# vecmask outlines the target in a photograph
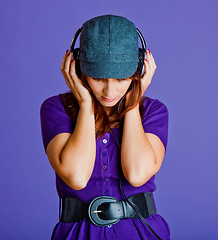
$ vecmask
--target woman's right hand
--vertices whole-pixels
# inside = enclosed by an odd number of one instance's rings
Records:
[[[89,92],[83,85],[81,79],[77,76],[75,66],[75,61],[72,56],[72,54],[68,49],[63,58],[63,59],[61,67],[61,71],[66,81],[67,86],[68,86],[76,98],[80,106],[84,104],[85,105],[89,104],[88,105],[92,106],[92,98]]]

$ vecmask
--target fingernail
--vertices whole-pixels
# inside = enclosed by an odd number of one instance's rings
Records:
[[[147,62],[147,59],[144,60]]]
[[[68,50],[67,56],[69,56],[70,55],[70,51]]]
[[[148,48],[147,50],[150,55],[150,50]]]
[[[69,51],[67,48],[66,53]]]

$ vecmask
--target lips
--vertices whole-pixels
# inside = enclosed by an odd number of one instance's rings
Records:
[[[106,98],[102,97],[103,100],[107,102],[111,102],[115,100],[115,98],[111,99]]]

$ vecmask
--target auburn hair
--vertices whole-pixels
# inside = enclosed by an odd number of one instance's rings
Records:
[[[142,94],[141,83],[140,79],[144,76],[145,72],[141,77],[139,73],[139,67],[134,74],[129,78],[133,80],[132,81],[127,91],[123,97],[119,100],[117,104],[111,107],[111,111],[109,117],[106,113],[103,107],[96,98],[91,89],[87,81],[86,75],[82,73],[80,78],[83,84],[88,90],[92,97],[94,109],[95,121],[95,132],[98,139],[104,135],[105,133],[110,131],[110,127],[114,128],[120,127],[124,116],[127,112],[135,107],[139,102],[139,109],[141,117],[143,113],[143,108],[141,98]],[[70,90],[60,95],[66,112],[70,117],[74,125],[76,125],[77,116],[79,111],[79,104],[76,98]],[[131,92],[127,103],[126,100],[126,95],[130,90]]]

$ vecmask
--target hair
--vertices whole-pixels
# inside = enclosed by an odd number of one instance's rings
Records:
[[[96,98],[89,85],[87,81],[86,75],[82,73],[80,78],[83,84],[88,90],[92,97],[94,109],[95,121],[95,132],[98,139],[104,135],[105,133],[110,131],[110,127],[120,127],[121,125],[122,119],[126,113],[135,107],[139,102],[139,109],[141,117],[144,111],[143,110],[141,98],[142,94],[141,83],[141,79],[145,73],[140,77],[139,68],[137,68],[136,72],[129,78],[133,80],[132,81],[127,91],[124,95],[118,102],[117,104],[111,107],[111,111],[109,117],[106,113],[103,107]],[[77,116],[79,111],[79,104],[76,98],[70,90],[60,95],[66,112],[70,117],[72,121],[74,126],[76,125]],[[126,101],[126,95],[130,90],[131,92],[127,102]]]

